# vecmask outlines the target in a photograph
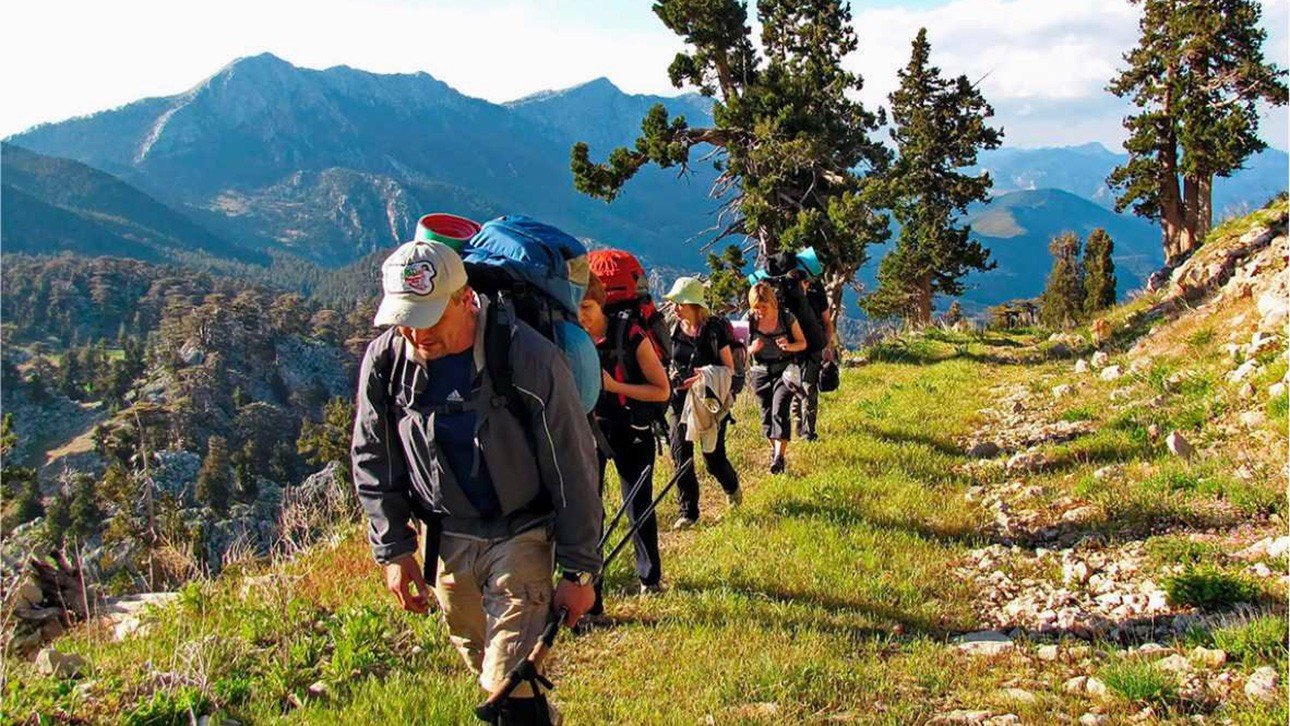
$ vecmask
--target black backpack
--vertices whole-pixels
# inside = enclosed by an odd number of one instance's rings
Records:
[[[774,288],[779,306],[793,314],[797,319],[802,329],[807,345],[805,352],[809,354],[821,351],[827,347],[829,342],[826,329],[821,316],[815,309],[801,285],[789,276],[792,271],[801,267],[800,262],[793,252],[781,252],[770,256],[767,261],[766,270],[768,274],[766,280]]]
[[[629,350],[628,339],[633,326],[638,327],[658,354],[665,371],[670,367],[670,337],[667,351],[662,350],[652,331],[635,306],[628,306],[612,312],[605,310],[608,320],[607,339],[614,341],[608,355],[613,364],[612,377],[620,382],[627,382],[631,379],[644,380],[644,375],[635,356],[636,350]],[[649,402],[632,399],[619,394],[619,403],[629,414],[633,424],[644,425],[664,420],[668,402]]]

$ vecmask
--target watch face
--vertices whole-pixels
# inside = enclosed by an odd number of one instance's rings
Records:
[[[592,576],[590,572],[570,571],[566,571],[563,576],[572,582],[582,586],[589,585],[592,581]]]

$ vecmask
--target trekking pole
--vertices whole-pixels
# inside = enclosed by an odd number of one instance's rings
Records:
[[[605,544],[627,510],[630,504],[635,498],[652,472],[653,467],[649,466],[643,471],[635,484],[623,501],[610,523],[605,529],[599,542],[598,549],[603,550]]]
[[[603,560],[601,570],[598,579],[602,580],[610,564],[650,517],[654,515],[656,509],[671,489],[678,483],[680,478],[692,468],[694,461],[690,459],[682,464],[674,473],[667,483],[645,511],[636,519],[623,538]]]
[[[508,673],[502,684],[491,693],[485,701],[475,708],[475,715],[482,721],[489,723],[496,723],[500,715],[501,704],[522,682],[530,682],[534,691],[534,696],[538,695],[538,683],[550,690],[554,685],[539,672],[540,665],[551,649],[561,624],[568,615],[568,609],[562,608],[557,611],[553,610],[549,616],[542,634],[527,658],[518,663]]]

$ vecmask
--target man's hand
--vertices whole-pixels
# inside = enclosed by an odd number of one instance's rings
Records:
[[[831,346],[824,348],[822,360],[826,362],[836,362],[837,358],[837,352],[835,348]]]
[[[683,391],[688,390],[703,377],[699,374],[695,374],[684,380],[676,387],[677,390],[681,390]]]
[[[423,576],[420,565],[412,554],[406,554],[385,565],[385,572],[387,588],[395,597],[404,610],[422,614],[429,612],[429,590]],[[412,592],[415,584],[416,592]]]
[[[553,605],[556,611],[567,610],[565,625],[570,628],[574,627],[580,618],[593,607],[595,600],[595,592],[593,584],[581,585],[561,577],[554,594]]]

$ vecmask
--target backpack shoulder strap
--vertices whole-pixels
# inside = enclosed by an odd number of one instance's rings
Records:
[[[511,344],[516,322],[513,309],[509,303],[501,294],[491,300],[486,310],[484,324],[485,367],[492,384],[495,404],[505,404],[522,422],[527,423],[527,418],[520,413],[524,407],[515,394],[513,365],[511,359]]]
[[[724,325],[723,318],[716,315],[710,315],[707,321],[703,333],[703,337],[711,347],[711,352],[715,360],[720,361],[720,353],[719,336],[720,326]]]
[[[628,312],[622,311],[612,317],[609,322],[614,328],[613,334],[614,344],[611,354],[616,361],[625,364],[628,355],[627,346],[628,337],[632,328],[632,320]]]

